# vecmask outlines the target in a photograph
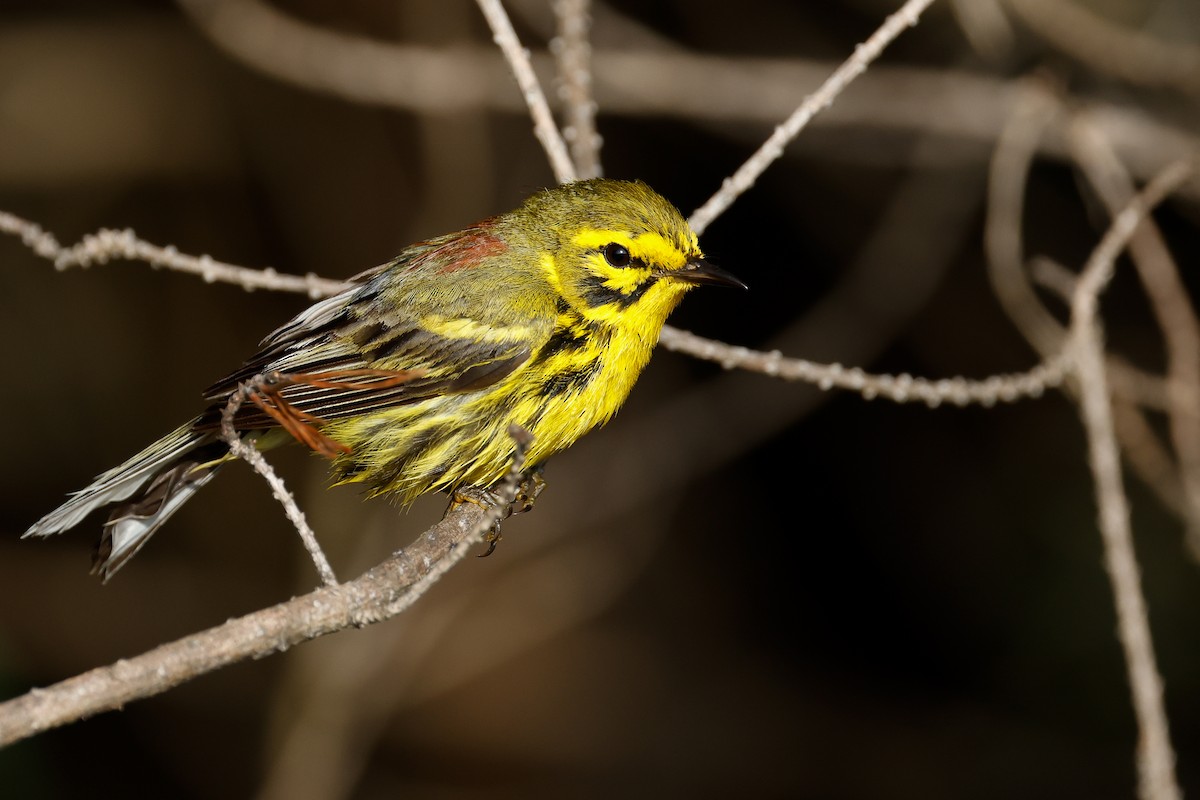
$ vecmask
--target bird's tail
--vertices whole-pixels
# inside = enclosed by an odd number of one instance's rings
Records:
[[[116,504],[105,524],[93,561],[92,571],[106,581],[122,567],[169,517],[211,479],[228,455],[228,446],[213,433],[193,431],[193,423],[188,423],[150,446],[122,464],[96,477],[91,485],[72,494],[66,502],[30,527],[23,535],[46,537],[77,525],[91,512],[105,506]]]

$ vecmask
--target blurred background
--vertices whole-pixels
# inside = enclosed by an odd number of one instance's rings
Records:
[[[402,618],[225,669],[166,693],[0,750],[0,784],[9,797],[337,798],[428,797],[788,796],[810,798],[1133,797],[1136,733],[1098,533],[1084,437],[1072,403],[1061,393],[994,409],[902,406],[736,372],[660,350],[621,415],[551,463],[536,511],[509,521],[495,555],[463,562]],[[106,226],[235,264],[343,278],[386,260],[405,245],[507,209],[554,179],[476,4],[418,0],[203,2],[6,0],[0,8],[0,209],[39,223],[66,244]],[[1003,313],[986,279],[984,237],[989,162],[1019,79],[1040,73],[1074,106],[1095,108],[1139,181],[1200,143],[1200,7],[1188,0],[960,0],[938,3],[701,238],[707,254],[751,285],[751,292],[692,293],[671,321],[698,334],[809,359],[937,378],[1027,370],[1038,357]],[[18,695],[310,590],[318,578],[267,487],[244,466],[229,467],[106,587],[87,573],[101,518],[52,541],[20,541],[20,532],[71,492],[199,411],[199,393],[310,301],[298,296],[246,291],[124,261],[60,273],[13,237],[0,237],[0,336],[6,369],[0,401],[7,455],[0,470],[0,692]],[[605,175],[645,180],[689,214],[898,3],[888,0],[693,2],[594,2],[595,83]],[[1134,527],[1184,791],[1200,792],[1200,577],[1178,518],[1131,478]],[[408,511],[327,485],[322,462],[294,448],[272,454],[343,579],[359,574],[439,519],[445,498],[425,498]],[[1108,222],[1053,136],[1032,166],[1024,224],[1026,249],[1078,270]],[[1112,348],[1149,371],[1163,370],[1162,341],[1136,278],[1125,264],[1103,303]],[[1166,238],[1192,290],[1200,241],[1194,192],[1159,212]],[[505,3],[548,79],[555,21],[547,2]]]

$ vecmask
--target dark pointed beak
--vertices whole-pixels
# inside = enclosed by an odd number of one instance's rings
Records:
[[[742,281],[724,270],[702,259],[693,259],[681,268],[663,273],[666,277],[690,283],[723,286],[734,288],[749,289]]]

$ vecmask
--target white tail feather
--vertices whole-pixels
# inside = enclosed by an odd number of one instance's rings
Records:
[[[117,504],[104,528],[92,569],[106,580],[122,567],[168,519],[210,479],[228,451],[214,434],[194,431],[191,422],[151,445],[124,463],[99,475],[89,486],[72,494],[66,502],[46,515],[26,531],[24,536],[49,536],[75,526],[92,512],[106,506]]]
[[[111,578],[125,563],[135,555],[157,529],[163,525],[175,512],[215,475],[215,468],[205,473],[197,479],[185,482],[170,494],[155,513],[148,516],[127,516],[110,520],[105,526],[93,572],[98,573],[104,582]]]
[[[212,439],[209,435],[192,431],[188,423],[145,449],[124,463],[97,476],[90,486],[73,493],[65,503],[39,520],[24,533],[22,537],[53,535],[75,526],[93,511],[107,505],[127,500],[168,465],[203,443]]]

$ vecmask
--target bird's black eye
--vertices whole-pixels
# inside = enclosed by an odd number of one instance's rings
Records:
[[[626,247],[616,243],[610,243],[604,247],[603,252],[606,260],[611,266],[620,268],[629,266],[631,262],[631,257],[629,252]]]

